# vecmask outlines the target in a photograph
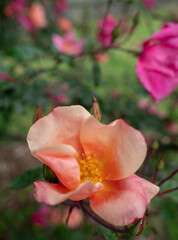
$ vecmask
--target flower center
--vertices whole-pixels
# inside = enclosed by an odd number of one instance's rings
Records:
[[[65,50],[71,52],[73,49],[73,44],[71,43],[65,43]]]
[[[102,180],[103,164],[99,161],[97,160],[95,155],[90,155],[86,156],[83,152],[82,154],[82,158],[79,160],[80,172],[80,181],[81,183],[87,180],[91,180],[93,183],[102,182]]]

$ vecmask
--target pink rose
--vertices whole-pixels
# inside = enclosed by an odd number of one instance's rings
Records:
[[[111,45],[112,37],[112,32],[117,25],[117,20],[111,15],[109,15],[105,18],[107,19],[102,19],[100,20],[98,25],[99,25],[98,41],[105,47],[109,47]]]
[[[51,205],[56,205],[68,199],[75,201],[82,200],[89,197],[90,205],[93,211],[107,222],[116,226],[122,226],[127,225],[144,216],[147,206],[152,198],[158,193],[159,189],[157,186],[139,177],[134,174],[143,162],[146,155],[147,147],[143,135],[137,130],[133,128],[121,119],[116,120],[108,125],[105,125],[99,122],[87,111],[81,106],[71,106],[69,107],[60,107],[54,108],[50,114],[40,119],[30,128],[27,139],[32,155],[51,168],[59,179],[62,184],[56,184],[39,181],[35,182],[34,196],[37,201]]]
[[[48,219],[51,209],[50,207],[46,205],[42,205],[37,211],[32,214],[31,219],[34,225],[36,225],[44,228],[48,226]]]
[[[14,80],[14,79],[10,77],[7,73],[0,71],[0,80],[4,81],[5,82],[13,82]]]
[[[155,7],[156,1],[157,0],[142,0],[142,2],[146,8],[151,10],[152,9]]]
[[[150,94],[156,102],[157,102],[171,94],[171,93],[178,84],[178,24],[168,23],[160,30],[154,34],[148,40],[144,42],[142,52],[138,60],[136,68],[136,72],[142,84]]]
[[[64,17],[60,17],[57,21],[57,24],[60,30],[64,32],[68,32],[72,30],[72,23],[69,19]]]
[[[55,45],[55,46],[59,51],[60,52],[67,55],[71,55],[75,56],[79,55],[82,51],[84,47],[84,43],[85,43],[83,39],[77,39],[74,32],[72,31],[70,31],[63,37],[57,34],[53,34],[52,37],[53,44]]]
[[[53,0],[54,2],[54,11],[58,14],[60,14],[66,11],[68,7],[68,0]]]

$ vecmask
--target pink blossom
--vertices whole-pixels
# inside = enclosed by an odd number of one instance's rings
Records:
[[[174,135],[178,135],[178,123],[169,121],[169,123],[168,121],[165,125],[166,130],[170,132],[170,133]]]
[[[27,4],[29,2],[26,0],[13,0],[11,4],[6,7],[4,11],[6,16],[9,16],[14,15],[22,27],[26,29],[26,30],[30,32],[34,32],[36,29],[43,28],[46,26],[47,22],[46,18],[45,13],[44,7],[40,4],[38,3],[34,3],[29,6],[29,8]]]
[[[52,37],[53,45],[54,43],[55,47],[59,50],[59,52],[63,54],[76,56],[80,54],[82,51],[84,47],[84,40],[82,39],[77,39],[74,32],[72,31],[70,31],[63,37],[57,34],[53,34]]]
[[[0,71],[0,80],[5,81],[3,82],[14,81],[7,73],[3,72]]]
[[[26,15],[22,14],[18,14],[16,17],[21,26],[25,29],[30,32],[34,32],[35,31],[35,27],[28,17]]]
[[[48,205],[41,205],[38,210],[35,211],[31,216],[31,220],[33,224],[40,227],[45,228],[49,226],[56,226],[60,224],[64,224],[66,227],[71,228],[75,228],[79,226],[83,218],[83,214],[82,214],[81,210],[80,210],[76,208],[73,209],[70,215],[69,214],[69,212],[69,208],[68,207],[63,209],[64,208],[57,208],[51,207]],[[66,222],[68,216],[68,214],[69,216],[68,223],[66,226]]]
[[[106,63],[108,60],[108,54],[104,52],[100,53],[96,53],[94,56],[95,58],[98,63]]]
[[[148,99],[144,98],[146,99],[142,98],[144,99],[139,100],[138,104],[138,108],[142,110],[145,110],[152,115],[154,115],[160,118],[161,119],[165,119],[166,117],[166,113],[158,109],[158,108],[155,104],[151,102]]]
[[[60,30],[64,32],[69,32],[72,28],[72,22],[68,19],[64,17],[60,17],[57,21],[57,24]]]
[[[66,11],[68,7],[68,0],[54,0],[54,11],[58,14],[60,14]]]
[[[98,25],[99,25],[98,41],[105,47],[109,47],[111,45],[112,37],[112,32],[117,25],[117,20],[111,15],[109,15],[105,18],[107,19],[102,19],[100,20]]]
[[[44,228],[48,226],[48,219],[51,209],[50,207],[46,205],[42,205],[31,217],[33,224],[40,226]]]
[[[27,0],[12,0],[10,4],[6,6],[4,10],[4,14],[7,16],[11,16],[11,15],[19,13],[24,11],[25,8],[27,4]]]
[[[108,125],[103,124],[98,121],[86,110],[81,106],[71,106],[67,107],[58,107],[53,109],[52,112],[38,120],[30,129],[27,138],[30,150],[33,156],[51,168],[59,179],[61,184],[56,184],[39,181],[34,182],[35,188],[34,193],[35,199],[39,202],[51,205],[56,205],[68,199],[77,201],[89,198],[90,205],[93,211],[107,222],[116,226],[124,226],[130,224],[136,219],[142,218],[150,201],[159,192],[159,187],[139,177],[134,174],[143,162],[146,155],[147,147],[143,135],[137,130],[133,128],[121,119],[116,120]]]
[[[146,8],[151,10],[152,9],[155,7],[156,1],[157,0],[142,0],[142,2]]]
[[[63,103],[67,101],[67,97],[66,94],[62,93],[58,94],[55,98],[55,100],[59,105],[59,103]]]
[[[151,36],[148,40],[144,42],[142,52],[138,60],[136,68],[136,72],[142,84],[150,94],[156,102],[157,102],[171,94],[174,89],[178,84],[178,24],[168,23],[160,30]]]

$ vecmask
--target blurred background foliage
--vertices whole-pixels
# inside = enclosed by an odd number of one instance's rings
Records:
[[[102,122],[107,123],[121,117],[134,127],[142,131],[149,145],[156,139],[159,145],[144,174],[145,178],[151,180],[155,170],[155,165],[163,155],[165,167],[159,173],[157,183],[176,169],[178,154],[178,93],[177,89],[166,99],[156,105],[138,80],[135,71],[137,57],[119,49],[107,49],[107,61],[99,62],[92,52],[99,46],[97,40],[98,20],[102,18],[108,1],[83,1],[75,0],[69,1],[67,10],[62,13],[53,13],[51,7],[51,1],[37,1],[44,5],[48,24],[45,28],[33,32],[29,32],[21,26],[15,17],[8,17],[4,12],[5,7],[12,1],[0,1],[0,115],[0,137],[1,145],[0,168],[1,192],[0,205],[0,238],[5,240],[52,239],[135,239],[133,236],[116,236],[109,232],[104,232],[91,222],[83,223],[74,230],[62,225],[42,227],[33,223],[31,216],[40,206],[33,200],[32,186],[17,191],[8,189],[8,183],[17,175],[24,170],[42,166],[30,156],[25,139],[29,128],[32,124],[36,110],[40,106],[43,114],[49,113],[55,106],[79,104],[90,110],[93,96],[97,97],[102,113]],[[126,33],[122,36],[117,36],[123,48],[140,51],[142,42],[161,27],[166,22],[178,22],[178,4],[174,1],[158,1],[156,7],[150,11],[139,1],[118,1],[114,0],[110,11],[116,19],[124,21],[126,25],[130,27],[134,25],[134,31],[130,36]],[[138,239],[177,239],[178,234],[177,227],[177,210],[178,198],[175,191],[163,197],[158,197],[152,200],[148,226],[142,236],[136,237]],[[82,57],[74,57],[60,54],[53,45],[51,35],[55,33],[63,34],[57,23],[57,18],[63,15],[70,20],[78,36],[83,37],[86,43],[85,48],[86,54]],[[161,187],[161,191],[176,187],[178,178],[176,176]]]

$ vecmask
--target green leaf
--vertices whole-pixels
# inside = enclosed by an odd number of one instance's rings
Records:
[[[99,86],[101,78],[101,73],[99,65],[96,61],[93,61],[92,72],[94,85],[97,86],[95,87]]]
[[[106,240],[118,240],[118,235],[119,237],[118,233],[112,231],[104,227],[100,226],[100,228]]]
[[[149,13],[149,11],[144,5],[141,1],[142,0],[134,0],[134,1],[136,4],[139,10],[144,12],[145,13]]]
[[[26,60],[26,61],[35,59],[37,57],[41,57],[43,55],[43,51],[41,49],[34,46],[27,45],[23,44],[24,45],[16,46],[14,50],[14,54],[18,59],[22,60]]]
[[[35,181],[40,179],[43,178],[42,172],[42,168],[35,168],[37,169],[32,169],[25,171],[16,177],[15,177],[13,181],[9,183],[9,187],[13,189],[20,189],[25,187],[31,184]]]

